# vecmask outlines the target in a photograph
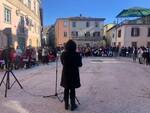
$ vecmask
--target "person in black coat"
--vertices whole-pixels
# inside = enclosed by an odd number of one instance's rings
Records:
[[[13,49],[9,46],[5,48],[2,53],[2,58],[4,59],[5,63],[6,70],[7,69],[11,69],[12,68],[11,63],[11,54],[10,56],[11,52],[11,49]]]
[[[69,106],[69,97],[70,95],[71,109],[72,110],[73,110],[77,108],[77,105],[75,103],[75,88],[79,88],[81,86],[80,82],[79,71],[79,67],[83,66],[82,65],[82,59],[79,53],[76,52],[76,44],[73,40],[69,40],[66,44],[65,47],[65,51],[62,53],[61,58],[61,62],[63,66],[61,81],[61,86],[64,87],[64,93],[65,109],[67,110]]]

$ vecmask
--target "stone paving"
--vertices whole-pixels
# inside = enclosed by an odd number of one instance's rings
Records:
[[[81,82],[82,85],[81,88],[77,89],[77,97],[81,104],[76,111],[72,111],[75,113],[150,113],[150,66],[141,65],[137,63],[133,63],[131,59],[125,58],[115,58],[89,57],[83,59],[83,66],[80,70]],[[55,75],[56,67],[55,63],[51,63],[48,65],[42,65],[26,70],[13,71],[23,86],[24,90],[20,89],[16,83],[12,88],[12,89],[8,91],[8,97],[4,99],[4,84],[0,89],[0,113],[71,113],[71,111],[64,110],[64,103],[62,103],[56,98],[43,98],[43,96],[54,94],[55,90]],[[60,77],[62,68],[61,64],[59,62],[58,75],[58,92],[62,92],[64,89],[59,86],[60,81]],[[0,81],[4,73],[5,72],[0,72]],[[61,99],[64,95],[59,95]]]

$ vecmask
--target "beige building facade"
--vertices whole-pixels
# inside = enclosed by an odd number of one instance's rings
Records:
[[[6,46],[11,45],[15,47],[19,45],[22,48],[20,49],[25,49],[25,47],[30,45],[33,47],[37,47],[41,46],[41,26],[40,11],[40,7],[41,1],[39,0],[0,0],[0,48],[4,48]]]
[[[135,46],[139,47],[141,46],[150,47],[150,17],[146,17],[148,21],[146,23],[145,21],[143,22],[144,19],[142,18],[137,20],[127,21],[117,25],[113,27],[107,31],[107,37],[110,41],[111,39],[111,46],[122,46],[120,47],[124,46],[126,47],[131,46]]]
[[[116,26],[114,26],[112,27],[106,31],[105,37],[106,37],[108,41],[111,46],[116,46],[117,44],[116,45],[117,39],[117,35],[116,31],[117,33]]]
[[[104,25],[104,29],[103,27],[104,31],[104,36],[108,35],[107,34],[107,31],[113,27],[114,26],[116,25],[113,23],[111,23],[109,24]]]
[[[58,46],[62,46],[70,39],[74,40],[78,45],[92,45],[96,44],[102,39],[103,35],[103,31],[104,21],[106,19],[102,18],[93,18],[80,16],[78,17],[62,18],[57,19],[56,23],[55,24],[55,28],[56,44]]]

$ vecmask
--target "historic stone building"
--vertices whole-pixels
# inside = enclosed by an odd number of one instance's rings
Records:
[[[58,46],[63,46],[63,45],[67,40],[72,39],[79,45],[92,45],[96,44],[102,39],[103,35],[103,31],[104,21],[106,19],[102,18],[98,18],[84,17],[80,15],[79,17],[60,18],[58,18],[55,24],[55,28],[56,44]]]
[[[18,45],[20,46],[22,50],[27,46],[31,45],[33,47],[37,47],[41,46],[41,21],[40,14],[41,0],[0,0],[0,48],[3,48],[8,45],[11,45],[15,47]]]
[[[106,37],[111,41],[111,45],[114,46],[127,46],[125,47],[131,46],[135,46],[139,47],[141,46],[150,47],[150,9],[140,8],[129,8],[131,9],[123,10],[120,14],[119,12],[118,17],[122,18],[126,18],[125,19],[108,30],[107,29],[107,33]],[[132,18],[133,17],[135,18]]]

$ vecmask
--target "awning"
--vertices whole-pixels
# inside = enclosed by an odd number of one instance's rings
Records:
[[[143,8],[135,7],[133,8],[125,9],[119,13],[116,17],[119,18],[132,17],[142,17],[150,15],[150,9],[146,8]]]

